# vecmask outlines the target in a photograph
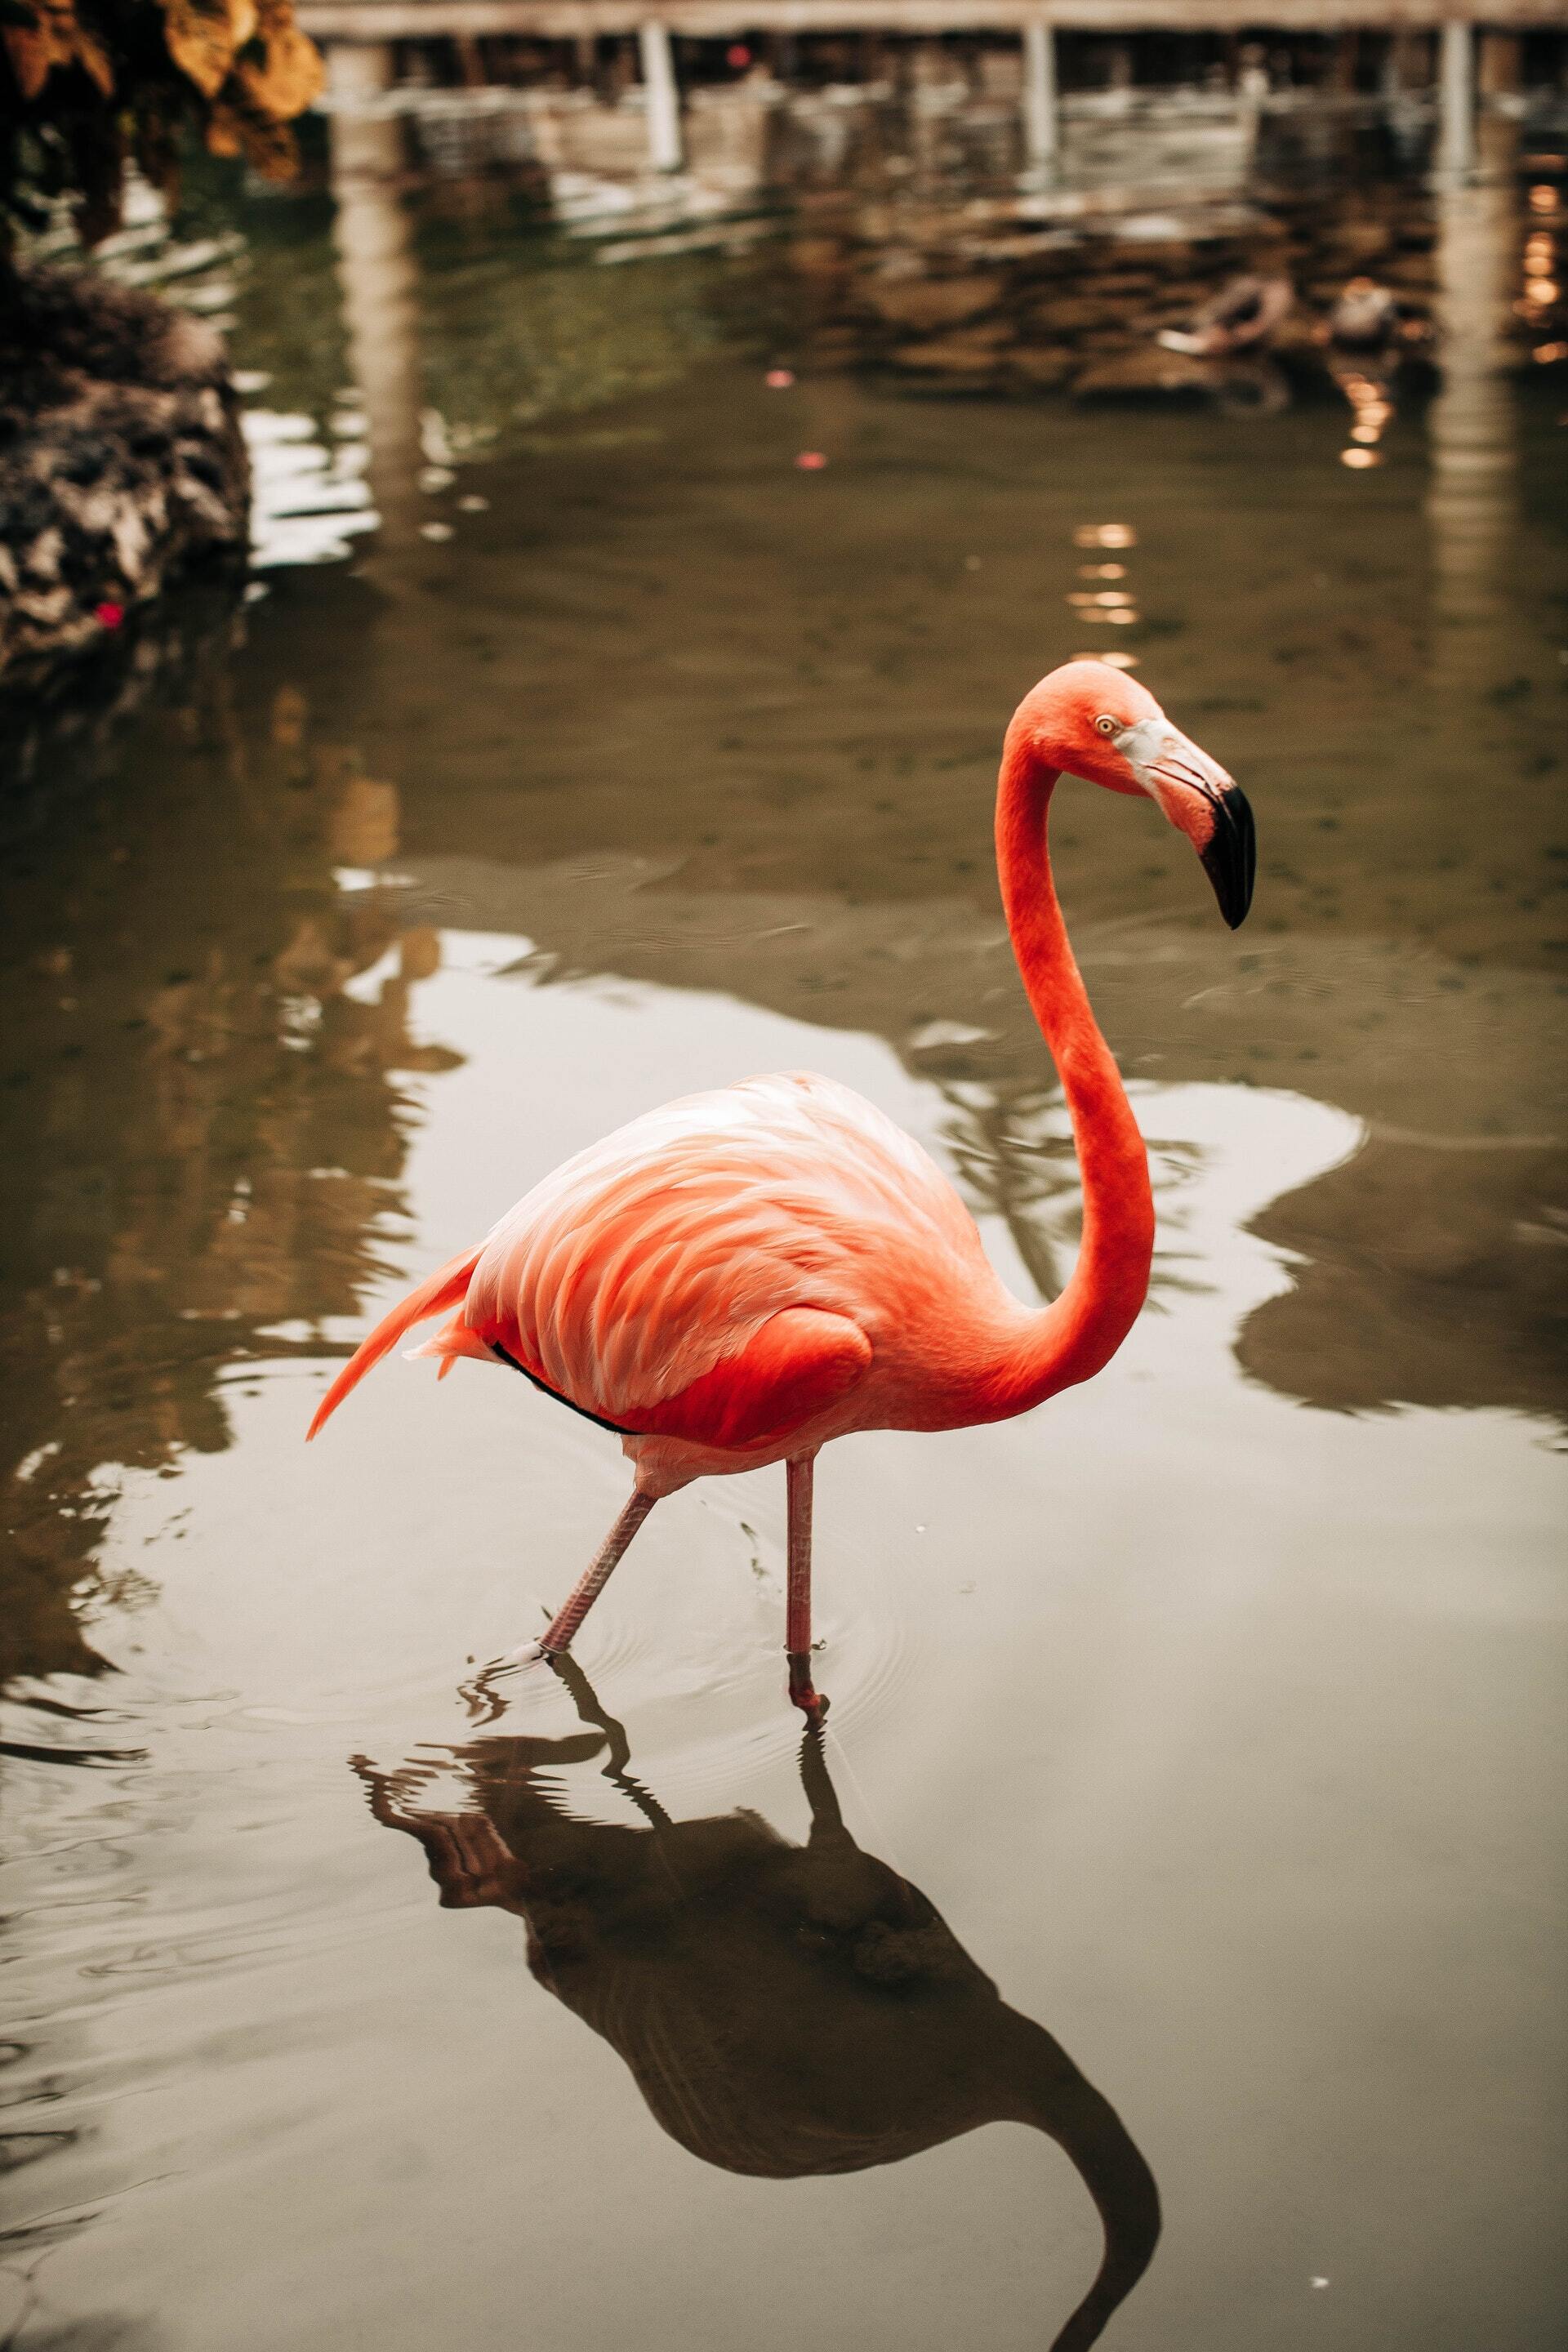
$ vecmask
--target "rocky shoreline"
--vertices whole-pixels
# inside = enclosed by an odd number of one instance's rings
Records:
[[[1407,373],[1428,374],[1436,346],[1437,254],[1431,209],[1419,192],[1386,190],[1369,196],[1359,213],[1329,218],[1310,201],[1189,224],[1160,215],[1075,227],[963,217],[936,206],[866,205],[850,216],[828,210],[790,246],[791,268],[812,289],[814,355],[886,370],[934,391],[1062,391],[1085,399],[1222,393],[1228,373],[1271,362],[1293,377],[1330,381],[1330,320],[1350,280],[1369,276],[1389,289],[1398,312],[1398,333],[1381,358]],[[1293,308],[1262,349],[1233,363],[1166,350],[1156,340],[1163,331],[1179,328],[1236,275],[1256,268],[1283,274],[1294,286]]]
[[[237,404],[221,338],[208,326],[144,293],[84,272],[34,268],[20,272],[0,297],[0,692],[49,693],[55,675],[68,676],[79,657],[100,652],[174,580],[204,567],[244,565],[250,481]]]

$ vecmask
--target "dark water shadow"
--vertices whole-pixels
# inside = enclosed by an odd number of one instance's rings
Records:
[[[805,1731],[799,1763],[812,1822],[805,1846],[793,1845],[752,1811],[677,1822],[631,1774],[625,1730],[600,1709],[580,1668],[556,1661],[591,1731],[563,1739],[494,1736],[384,1773],[355,1759],[375,1819],[420,1841],[445,1907],[500,1906],[524,1921],[532,1976],[618,2052],[660,2126],[698,2158],[737,2174],[780,2179],[851,2172],[903,2159],[994,2121],[1015,2121],[1046,2132],[1075,2165],[1103,2221],[1105,2254],[1092,2287],[1053,2340],[1055,2352],[1079,2352],[1094,2343],[1150,2263],[1162,2227],[1155,2179],[1117,2114],[1044,2028],[1007,2006],[921,1891],[860,1847],[845,1826],[827,1769],[821,1726]],[[644,1817],[638,1827],[573,1818],[553,1775],[608,1750],[604,1773]],[[458,1813],[422,1809],[419,1795],[438,1772],[456,1767],[473,1802]]]

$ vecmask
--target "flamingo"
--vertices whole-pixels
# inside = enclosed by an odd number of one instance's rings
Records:
[[[441,1265],[375,1326],[326,1391],[307,1433],[312,1438],[359,1380],[415,1325],[455,1308],[447,1326],[411,1354],[504,1366],[619,1437],[634,1469],[634,1489],[594,1559],[543,1634],[504,1664],[563,1654],[653,1505],[700,1476],[787,1465],[786,1641],[791,1699],[809,1714],[822,1706],[811,1680],[811,1531],[814,1458],[827,1441],[866,1429],[949,1430],[1011,1418],[1099,1372],[1121,1346],[1146,1298],[1154,1216],[1144,1146],[1110,1051],[1096,1024],[1053,887],[1047,836],[1048,805],[1063,772],[1151,801],[1195,847],[1231,929],[1247,913],[1255,868],[1252,812],[1229,774],[1174,726],[1144,687],[1111,666],[1085,658],[1056,668],[1022,698],[1005,736],[996,803],[996,854],[1006,922],[1026,993],[1061,1077],[1080,1166],[1084,1203],[1080,1255],[1062,1296],[1040,1311],[1020,1306],[989,1266],[974,1221],[933,1160],[880,1112],[848,1088],[811,1072],[763,1076],[664,1105],[574,1156],[533,1187],[480,1243]]]

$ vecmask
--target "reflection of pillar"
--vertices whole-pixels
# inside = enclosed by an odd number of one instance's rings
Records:
[[[1449,18],[1442,26],[1439,54],[1439,119],[1436,163],[1439,170],[1462,173],[1474,168],[1475,159],[1474,31],[1469,23]]]
[[[1515,521],[1515,423],[1503,336],[1517,242],[1513,171],[1518,132],[1514,121],[1492,116],[1480,124],[1484,172],[1478,180],[1438,184],[1437,301],[1442,385],[1428,412],[1432,483],[1428,495],[1435,588],[1434,659],[1436,688],[1467,691],[1481,677],[1496,678],[1510,608],[1508,589]]]
[[[643,83],[646,94],[649,165],[656,171],[676,171],[681,166],[682,151],[679,98],[668,31],[660,22],[646,21],[639,31]]]
[[[1024,29],[1024,68],[1023,101],[1026,163],[1034,168],[1054,164],[1058,152],[1058,136],[1055,35],[1050,26],[1041,17],[1028,21]]]
[[[422,400],[416,331],[416,274],[409,223],[397,191],[403,167],[402,123],[383,103],[393,75],[390,44],[343,44],[328,48],[331,185],[336,205],[334,236],[352,372],[366,418],[371,490],[382,520],[382,546],[407,541],[417,526]]]
[[[1487,30],[1480,35],[1479,85],[1483,100],[1516,94],[1521,89],[1521,40],[1518,34]]]

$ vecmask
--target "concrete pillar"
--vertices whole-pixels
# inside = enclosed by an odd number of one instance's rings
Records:
[[[377,560],[417,541],[420,499],[422,388],[417,336],[416,278],[410,225],[399,194],[404,170],[403,123],[384,102],[393,77],[393,51],[389,44],[341,43],[327,47],[328,87],[331,97],[331,179],[335,205],[333,235],[350,365],[366,421],[369,482],[382,524]]]
[[[1436,160],[1438,170],[1457,174],[1472,171],[1475,162],[1475,35],[1471,24],[1450,18],[1442,26],[1439,52],[1439,121]]]
[[[1463,740],[1473,727],[1477,695],[1506,673],[1519,607],[1514,582],[1518,541],[1517,431],[1506,331],[1518,257],[1514,189],[1519,125],[1494,115],[1480,123],[1482,172],[1473,179],[1449,178],[1436,191],[1440,389],[1426,412],[1431,467],[1426,503],[1432,536],[1434,698],[1453,740]]]
[[[652,20],[644,23],[639,30],[642,73],[647,116],[648,158],[650,168],[662,172],[673,172],[681,168],[682,150],[679,97],[668,31],[661,23]]]
[[[1026,160],[1031,168],[1051,167],[1058,160],[1059,145],[1055,39],[1053,28],[1042,16],[1029,21],[1024,28],[1024,60],[1023,101]]]
[[[327,86],[331,106],[350,119],[376,110],[377,102],[393,84],[394,51],[390,42],[332,42],[324,45]]]

